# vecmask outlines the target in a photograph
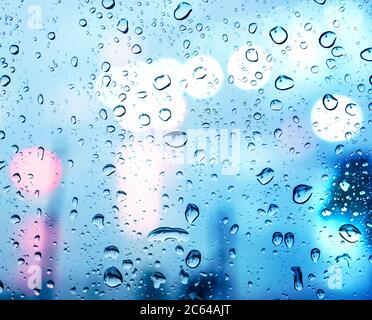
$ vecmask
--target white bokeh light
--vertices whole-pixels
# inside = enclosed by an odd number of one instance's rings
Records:
[[[332,111],[326,108],[323,103],[323,98],[319,99],[312,108],[311,119],[313,129],[318,137],[324,140],[334,142],[343,141],[349,139],[358,132],[363,117],[361,109],[354,101],[347,97],[339,95],[332,95],[337,101],[337,105]]]
[[[233,76],[235,85],[241,89],[246,90],[253,90],[258,89],[265,85],[270,78],[271,68],[271,62],[267,62],[267,56],[262,48],[255,46],[249,46],[245,45],[241,47],[230,56],[227,68],[229,75]]]
[[[186,88],[186,93],[193,97],[202,99],[210,97],[216,94],[220,89],[223,83],[223,71],[221,67],[217,61],[213,58],[209,56],[196,56],[184,64],[183,69],[183,73],[185,78]]]

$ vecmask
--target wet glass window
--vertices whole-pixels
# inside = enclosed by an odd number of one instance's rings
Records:
[[[310,0],[298,1],[137,0],[23,1],[0,2],[0,299],[371,299],[372,281],[372,153],[372,44],[371,3],[367,1]]]

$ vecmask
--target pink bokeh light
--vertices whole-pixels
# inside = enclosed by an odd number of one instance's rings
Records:
[[[62,167],[61,160],[53,153],[41,147],[31,147],[18,152],[11,161],[9,167],[9,171],[10,179],[18,190],[22,192],[23,195],[38,195],[40,196],[45,195],[55,190],[60,184],[62,176]]]

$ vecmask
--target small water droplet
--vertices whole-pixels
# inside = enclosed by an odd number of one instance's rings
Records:
[[[115,4],[115,1],[113,0],[102,0],[102,2],[101,2],[103,7],[106,9],[109,9],[107,10],[114,8]]]
[[[166,278],[163,274],[159,272],[155,272],[150,278],[151,279],[153,283],[153,287],[156,289],[159,289],[162,284],[166,283]]]
[[[14,44],[9,47],[9,52],[14,55],[17,55],[19,53],[19,49],[18,45],[14,45]]]
[[[104,216],[101,214],[97,214],[93,217],[92,222],[97,228],[102,229],[104,226]]]
[[[0,81],[0,85],[4,87],[6,87],[11,82],[11,78],[7,75],[3,75],[2,77],[1,75]]]

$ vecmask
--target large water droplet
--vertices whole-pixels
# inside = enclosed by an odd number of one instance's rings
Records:
[[[319,260],[320,256],[320,250],[317,248],[313,248],[311,251],[311,258],[313,262],[317,262]]]
[[[159,289],[161,285],[165,283],[166,282],[166,278],[163,274],[159,272],[155,272],[150,278],[151,279],[153,283],[153,287],[156,289]]]
[[[358,106],[354,103],[351,103],[347,104],[345,108],[345,112],[351,116],[355,116],[358,112],[359,110]]]
[[[302,274],[301,268],[297,266],[291,268],[294,278],[294,286],[295,290],[300,291],[303,289],[303,285]]]
[[[92,222],[93,224],[100,229],[102,229],[104,226],[104,216],[101,214],[97,214],[93,217]]]
[[[322,99],[324,107],[328,110],[332,111],[333,110],[338,106],[338,101],[333,95],[329,94],[325,94]]]
[[[201,261],[201,255],[200,251],[196,250],[191,250],[188,254],[185,261],[186,261],[186,265],[191,268],[197,268],[199,265]]]
[[[116,246],[110,245],[112,246],[107,246],[104,250],[104,256],[105,258],[109,258],[116,259],[119,255],[119,250]]]
[[[117,117],[123,117],[121,116],[125,115],[126,111],[125,107],[123,105],[119,105],[117,106],[113,109],[114,116],[115,115]]]
[[[105,176],[109,176],[113,174],[116,171],[116,167],[115,166],[111,164],[108,164],[103,167],[102,171]]]
[[[303,204],[307,202],[310,198],[312,195],[312,187],[307,185],[301,185],[303,184],[296,186],[293,190],[293,201],[298,204]]]
[[[282,44],[286,41],[288,37],[288,33],[287,32],[284,28],[280,26],[277,26],[270,30],[269,34],[274,43],[278,44]]]
[[[275,88],[282,91],[290,89],[294,87],[294,80],[291,78],[285,75],[279,75],[275,81]]]
[[[168,133],[163,136],[165,144],[171,147],[177,148],[182,147],[187,143],[187,135],[185,132],[181,131],[174,131]]]
[[[115,5],[115,1],[113,0],[102,0],[102,2],[101,2],[103,7],[106,9],[112,9]]]
[[[126,34],[127,33],[129,28],[128,25],[128,20],[124,18],[122,18],[118,21],[117,26],[117,30],[123,33],[124,34]]]
[[[162,108],[159,112],[159,118],[163,121],[168,121],[171,117],[171,111],[167,108]]]
[[[372,47],[364,49],[360,54],[360,57],[366,61],[372,61]]]
[[[183,20],[187,18],[190,14],[192,10],[192,6],[188,3],[186,2],[183,2],[179,3],[174,12],[174,18],[177,20]]]
[[[122,274],[120,272],[116,267],[109,267],[104,273],[104,283],[111,288],[113,288],[117,287],[122,284],[123,280]]]
[[[163,90],[171,85],[171,78],[167,75],[163,74],[158,76],[154,79],[153,85],[156,89],[160,91]]]
[[[327,32],[322,33],[320,37],[319,38],[319,42],[321,46],[325,48],[329,48],[333,46],[336,40],[336,35],[334,32],[330,31],[325,31]]]
[[[189,234],[186,230],[179,228],[164,227],[160,227],[158,228],[153,230],[149,233],[147,237],[149,241],[156,241],[163,242],[167,240],[186,241],[188,240],[188,236]]]
[[[294,244],[294,234],[291,232],[287,232],[284,236],[284,241],[286,245],[288,248],[292,248]]]
[[[18,45],[11,45],[9,48],[9,52],[14,55],[17,55],[19,53],[19,49]]]
[[[356,242],[360,239],[361,235],[361,234],[360,230],[353,225],[351,224],[343,224],[339,229],[339,234],[340,234],[342,238],[351,243],[355,243]]]
[[[265,168],[257,175],[256,176],[258,181],[263,185],[265,185],[269,183],[274,177],[274,170],[268,167],[266,168]]]
[[[277,246],[278,246],[282,243],[283,239],[283,236],[281,232],[275,232],[272,237],[272,243]]]
[[[257,62],[258,60],[259,59],[257,50],[254,48],[249,48],[246,52],[246,59],[251,62]]]
[[[3,75],[2,77],[1,75],[0,81],[0,85],[4,87],[6,87],[11,81],[10,77],[7,75]]]
[[[195,204],[189,203],[187,206],[185,213],[185,217],[188,223],[192,224],[198,217],[199,215],[199,208]]]

